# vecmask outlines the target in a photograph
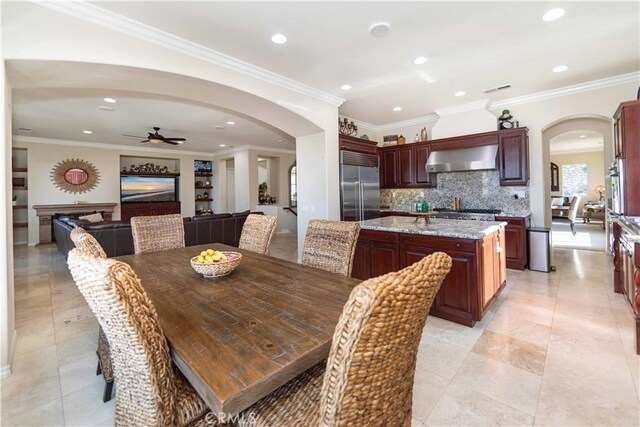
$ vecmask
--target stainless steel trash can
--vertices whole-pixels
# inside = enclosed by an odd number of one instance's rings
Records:
[[[548,228],[533,227],[528,229],[528,253],[529,269],[534,271],[549,272],[555,270],[551,265],[551,240],[550,229]]]

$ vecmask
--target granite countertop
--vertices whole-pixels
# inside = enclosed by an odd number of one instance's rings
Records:
[[[468,239],[481,239],[508,224],[506,222],[484,221],[458,220],[432,218],[430,224],[425,224],[423,220],[415,221],[415,218],[411,217],[390,216],[386,217],[360,221],[361,228],[365,230],[382,231],[444,237],[450,237]]]
[[[630,235],[630,238],[635,241],[640,239],[640,217],[636,216],[619,216],[618,220]]]
[[[531,216],[531,211],[523,212],[503,211],[495,215],[501,217],[521,218],[525,218]],[[394,209],[385,207],[380,209],[380,212],[384,213],[385,212],[394,212],[411,213],[413,212],[400,209]]]

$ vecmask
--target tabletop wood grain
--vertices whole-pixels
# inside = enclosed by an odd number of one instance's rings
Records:
[[[121,256],[116,259],[129,263],[140,279],[145,290],[155,305],[175,363],[213,411],[235,415],[328,356],[335,326],[352,289],[360,281],[287,261],[219,244],[209,244],[147,254]],[[232,250],[244,254],[240,266],[228,276],[212,279],[204,279],[191,268],[189,259],[209,247],[219,250]]]

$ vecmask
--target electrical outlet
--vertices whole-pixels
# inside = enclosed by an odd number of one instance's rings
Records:
[[[426,197],[424,195],[424,192],[420,192],[420,197],[422,198]]]

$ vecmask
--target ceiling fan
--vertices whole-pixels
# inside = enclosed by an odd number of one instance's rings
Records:
[[[149,132],[147,138],[139,142],[144,143],[148,142],[155,143],[165,143],[173,145],[178,145],[183,143],[187,140],[184,138],[172,138],[166,137],[160,134],[159,133],[160,127],[153,127],[154,133]],[[140,136],[132,135],[122,135],[128,137],[141,138],[145,138]]]

